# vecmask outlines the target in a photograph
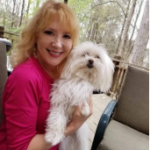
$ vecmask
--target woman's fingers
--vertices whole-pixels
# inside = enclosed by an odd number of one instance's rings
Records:
[[[75,108],[72,118],[71,122],[69,123],[66,129],[66,133],[65,134],[66,136],[71,134],[79,128],[92,114],[93,112],[93,106],[92,99],[92,95],[91,95],[89,100],[89,104],[88,102],[90,112],[88,116],[82,114],[82,110],[84,106],[75,106]]]

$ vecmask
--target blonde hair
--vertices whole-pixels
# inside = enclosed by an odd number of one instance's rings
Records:
[[[79,35],[79,25],[78,20],[76,17],[76,16],[72,10],[67,4],[59,2],[55,2],[52,0],[48,0],[43,4],[41,8],[39,8],[35,15],[33,17],[27,25],[23,30],[19,41],[14,50],[12,50],[11,55],[11,62],[12,68],[13,68],[18,65],[25,61],[25,60],[33,54],[35,47],[36,40],[36,36],[39,32],[44,30],[49,24],[53,19],[55,17],[59,17],[62,24],[68,31],[71,35],[73,42],[73,47],[77,44]]]

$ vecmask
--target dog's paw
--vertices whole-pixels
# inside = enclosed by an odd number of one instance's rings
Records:
[[[45,140],[47,143],[51,143],[52,147],[53,146],[57,144],[60,143],[65,136],[61,134],[60,134],[57,132],[53,133],[55,132],[48,132],[46,133],[45,134]]]

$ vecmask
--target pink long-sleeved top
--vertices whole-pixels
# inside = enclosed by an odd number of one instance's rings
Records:
[[[50,77],[41,66],[37,60],[37,59],[32,56],[26,61],[15,68],[12,73],[7,80],[5,87],[3,96],[2,101],[2,108],[4,117],[2,123],[0,127],[0,150],[26,150],[32,138],[37,134],[41,134],[45,133],[46,119],[48,115],[48,111],[50,107],[49,95],[53,81]],[[52,148],[49,150],[57,150],[58,144]]]

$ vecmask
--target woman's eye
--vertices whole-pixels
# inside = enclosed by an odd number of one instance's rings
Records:
[[[70,39],[71,37],[72,36],[65,34],[67,35],[62,36],[65,38]]]
[[[53,33],[54,32],[48,30],[43,32],[48,35],[52,35]]]

